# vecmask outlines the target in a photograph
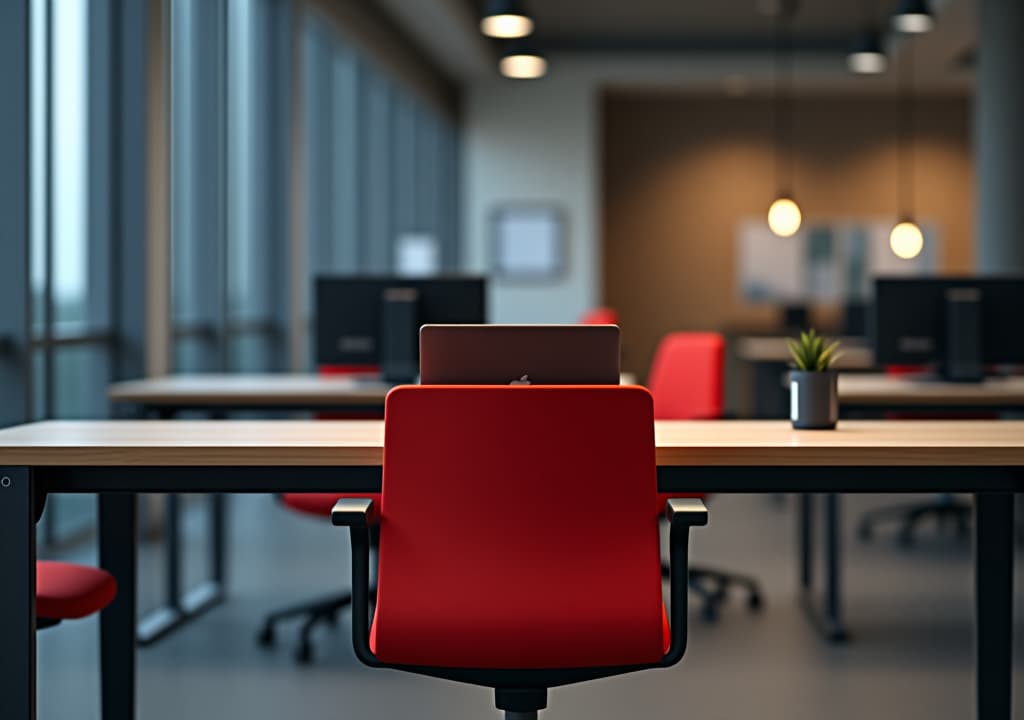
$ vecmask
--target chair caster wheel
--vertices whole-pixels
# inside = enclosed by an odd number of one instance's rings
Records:
[[[755,592],[750,594],[748,601],[748,608],[752,611],[759,611],[763,606],[763,600],[760,594]]]
[[[313,658],[313,650],[311,644],[307,643],[303,643],[298,648],[295,654],[295,660],[297,664],[303,665],[307,665],[311,663]]]
[[[262,628],[257,637],[257,641],[259,645],[266,648],[274,647],[276,638],[273,626],[267,625]]]
[[[914,546],[914,536],[910,533],[900,533],[898,539],[898,543],[902,548],[909,549]]]
[[[338,623],[337,613],[330,613],[324,617],[324,621],[332,628],[336,628]]]
[[[873,532],[870,525],[864,524],[858,528],[857,536],[861,541],[868,542],[873,539]]]

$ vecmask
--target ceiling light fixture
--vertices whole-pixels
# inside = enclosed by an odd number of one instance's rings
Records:
[[[791,21],[797,10],[797,2],[780,3],[775,17],[776,27],[776,42],[775,115],[774,119],[776,151],[775,169],[777,194],[768,211],[768,225],[772,232],[778,237],[790,237],[798,231],[802,222],[802,214],[792,192],[794,170],[793,165],[792,78],[792,52]]]
[[[898,151],[898,191],[900,219],[890,233],[890,248],[895,255],[904,260],[915,259],[924,248],[924,235],[914,220],[912,211],[914,190],[913,176],[914,172],[913,139],[913,102],[912,93],[913,71],[913,46],[908,46],[905,50],[904,59],[905,65],[901,74]]]
[[[892,26],[899,32],[907,34],[917,34],[926,33],[932,30],[935,24],[934,17],[929,6],[928,0],[902,0],[892,18]]]
[[[884,73],[888,66],[888,59],[883,49],[880,34],[876,28],[867,27],[858,36],[846,59],[848,69],[855,74],[863,74],[867,75]]]
[[[508,46],[502,54],[499,63],[499,70],[504,77],[512,79],[537,79],[543,77],[547,71],[547,62],[544,56],[534,49],[519,43],[513,43]]]
[[[488,37],[503,39],[512,39],[526,37],[534,31],[534,21],[528,13],[520,0],[489,0],[486,4],[480,23],[481,32]]]

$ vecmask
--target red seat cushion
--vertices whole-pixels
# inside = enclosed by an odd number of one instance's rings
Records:
[[[54,619],[69,619],[80,618],[102,610],[115,598],[118,584],[111,574],[101,569],[61,562],[39,561],[36,565],[36,610],[39,617]]]
[[[342,498],[369,498],[373,500],[375,507],[379,512],[380,502],[380,493],[349,493],[345,494],[333,493],[285,493],[282,497],[282,502],[288,507],[297,511],[322,517],[329,517],[336,502]]]

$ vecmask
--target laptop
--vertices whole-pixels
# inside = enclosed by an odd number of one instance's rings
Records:
[[[618,385],[620,380],[620,333],[617,325],[468,325],[428,324],[420,328],[420,383],[426,385],[464,384],[581,385]]]

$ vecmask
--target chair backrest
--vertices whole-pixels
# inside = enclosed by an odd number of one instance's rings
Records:
[[[717,333],[701,332],[674,332],[665,336],[658,345],[648,378],[647,385],[654,399],[654,418],[659,419],[712,419],[721,417],[723,413],[724,375],[724,338]]]
[[[371,645],[378,658],[385,663],[467,668],[536,669],[612,666],[659,661],[665,651],[656,491],[656,474],[651,397],[644,388],[607,386],[407,386],[394,389],[387,397],[377,597]]]
[[[604,307],[597,307],[589,310],[582,315],[579,320],[579,324],[615,325],[619,325],[619,314],[614,308]]]

